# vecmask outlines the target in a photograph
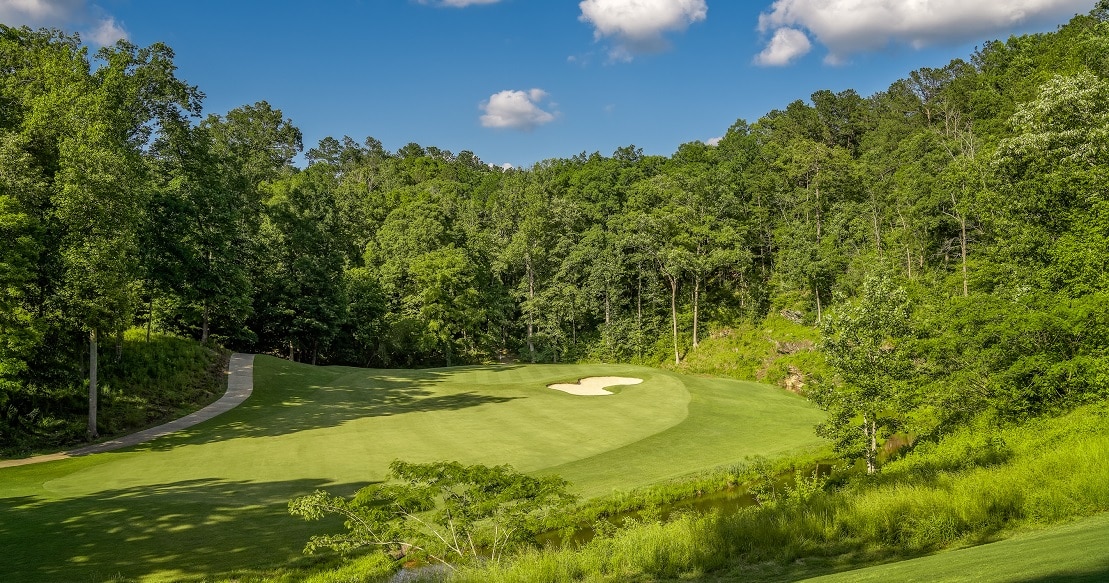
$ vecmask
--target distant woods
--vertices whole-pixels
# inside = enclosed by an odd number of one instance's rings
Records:
[[[500,169],[472,154],[410,144],[390,153],[376,139],[327,138],[305,152],[306,168],[293,166],[303,147],[301,133],[281,111],[261,102],[203,118],[199,89],[176,77],[171,48],[120,43],[90,56],[76,38],[57,31],[0,27],[0,433],[30,432],[45,418],[81,412],[93,357],[114,358],[125,329],[143,327],[311,363],[396,367],[457,365],[513,356],[524,362],[598,361],[679,362],[714,330],[787,310],[816,325],[857,296],[867,278],[879,275],[917,308],[903,334],[915,343],[905,357],[937,408],[953,415],[989,402],[1017,412],[1107,390],[1089,369],[1105,370],[1109,304],[1109,24],[1100,8],[1051,33],[986,43],[968,60],[916,71],[874,96],[820,91],[750,123],[737,120],[716,146],[688,142],[670,156],[646,155],[636,147],[543,161],[527,169]]]

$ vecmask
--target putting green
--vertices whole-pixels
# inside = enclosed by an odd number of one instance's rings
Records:
[[[457,460],[465,463],[508,464],[529,472],[561,474],[586,496],[630,488],[740,460],[749,455],[771,455],[818,444],[811,428],[823,415],[805,400],[771,387],[750,383],[685,376],[649,368],[615,365],[562,365],[470,367],[408,371],[306,366],[259,355],[255,362],[253,395],[238,408],[185,431],[130,449],[37,465],[0,469],[0,547],[5,549],[0,579],[26,581],[101,580],[119,575],[153,580],[198,578],[235,568],[283,562],[298,555],[308,535],[329,527],[297,521],[286,513],[287,500],[321,487],[344,495],[382,476],[393,459],[413,461]],[[611,388],[615,394],[601,398],[576,396],[546,389],[548,383],[573,382],[585,376],[624,376],[644,379],[643,384]]]

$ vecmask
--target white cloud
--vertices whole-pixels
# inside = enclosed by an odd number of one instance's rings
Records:
[[[707,6],[705,0],[582,0],[579,5],[582,14],[578,19],[593,25],[595,39],[610,38],[615,42],[610,51],[610,57],[617,60],[629,61],[637,54],[657,52],[669,47],[664,34],[671,31],[684,31],[690,24],[707,19]]]
[[[828,49],[827,63],[842,63],[849,55],[879,50],[893,44],[903,44],[918,48],[936,44],[965,42],[980,39],[986,35],[1007,33],[1016,27],[1057,22],[1079,12],[1087,12],[1093,3],[1089,0],[1015,0],[999,1],[943,0],[777,0],[759,17],[759,30],[764,33],[776,31],[766,49],[756,60],[762,62],[764,55],[769,55],[782,30],[803,29]]]
[[[714,137],[707,140],[705,142],[706,145],[714,147],[719,145],[723,138],[723,136],[718,137]]]
[[[66,20],[69,15],[79,12],[84,8],[84,0],[0,0],[0,21],[11,24],[35,26],[47,26],[51,24]]]
[[[532,89],[528,91],[507,90],[496,93],[479,106],[486,113],[480,117],[483,127],[529,130],[556,120],[556,114],[545,110],[540,107],[540,103],[546,99],[547,93],[540,89]]]
[[[502,0],[419,0],[420,4],[428,5],[429,4],[438,6],[462,8],[473,5],[481,5],[499,3]]]
[[[96,44],[104,46],[110,45],[121,39],[127,40],[128,36],[127,32],[120,26],[114,18],[109,17],[100,21],[87,35],[89,40]]]
[[[811,51],[811,42],[805,33],[797,29],[784,27],[776,30],[773,37],[762,52],[756,56],[755,61],[758,65],[771,66],[784,66]]]
[[[33,27],[55,27],[71,30],[78,30],[84,39],[99,45],[107,45],[128,37],[124,27],[100,7],[85,0],[0,0],[0,21],[10,25],[25,25]]]

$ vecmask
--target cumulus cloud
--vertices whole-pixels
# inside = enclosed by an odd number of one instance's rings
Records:
[[[784,66],[811,51],[811,43],[807,35],[803,32],[793,28],[784,27],[776,30],[772,38],[764,50],[755,57],[755,63],[766,66]]]
[[[419,0],[419,4],[462,8],[474,5],[494,4],[499,2],[502,0]]]
[[[479,106],[486,113],[480,117],[482,126],[492,128],[504,128],[524,130],[531,130],[539,126],[552,122],[556,119],[556,114],[543,109],[540,105],[547,97],[547,93],[540,89],[532,89],[528,91],[507,90],[496,93]]]
[[[936,44],[965,42],[981,38],[986,35],[1006,33],[1016,27],[1054,23],[1090,8],[1091,0],[1013,0],[990,2],[959,0],[777,0],[759,17],[759,30],[764,33],[775,32],[766,48],[756,59],[760,64],[784,66],[800,55],[802,29],[829,50],[825,61],[833,64],[845,61],[850,55],[879,50],[891,45],[904,44],[917,49]]]
[[[121,39],[128,39],[128,34],[114,18],[109,17],[102,20],[88,33],[88,39],[94,43],[103,46],[110,45]]]
[[[33,27],[55,27],[79,31],[84,39],[99,45],[109,45],[120,39],[127,39],[128,35],[123,26],[100,7],[83,0],[0,0],[0,21],[10,25],[25,25]]]
[[[718,137],[714,137],[709,139],[705,141],[705,144],[709,146],[715,147],[719,145],[723,138],[723,136]]]
[[[689,25],[707,19],[707,6],[705,0],[583,0],[579,5],[581,12],[580,21],[590,23],[594,28],[594,39],[610,38],[613,43],[609,56],[617,60],[629,61],[637,54],[658,52],[669,47],[664,34],[673,31],[684,31]]]

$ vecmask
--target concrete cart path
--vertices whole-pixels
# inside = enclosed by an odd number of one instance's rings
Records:
[[[253,387],[253,367],[254,355],[236,353],[231,356],[228,367],[227,389],[224,395],[215,402],[202,409],[183,417],[155,427],[107,441],[63,452],[12,460],[0,460],[0,468],[32,464],[109,451],[131,446],[152,440],[195,425],[215,417],[239,405],[251,395]]]

